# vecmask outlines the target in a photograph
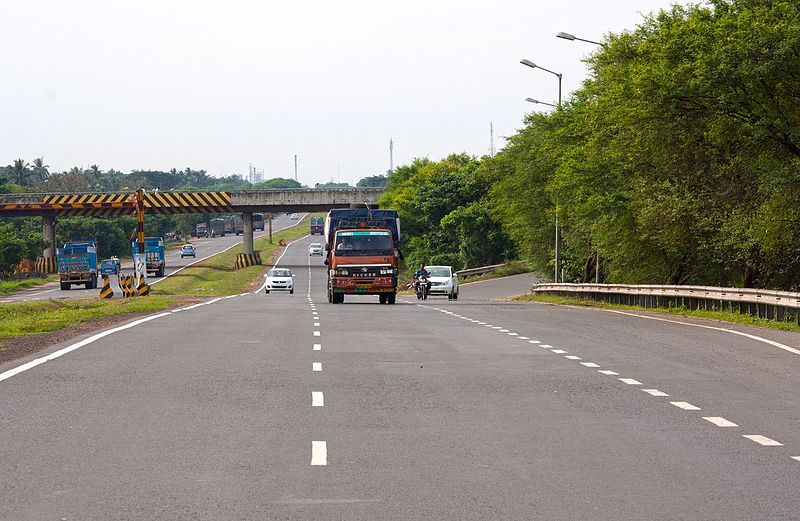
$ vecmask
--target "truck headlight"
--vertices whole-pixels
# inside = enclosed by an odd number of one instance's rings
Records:
[[[334,275],[337,276],[347,276],[349,273],[347,269],[342,268],[338,268],[334,270]]]
[[[380,275],[394,275],[395,271],[393,268],[381,268],[380,273]]]

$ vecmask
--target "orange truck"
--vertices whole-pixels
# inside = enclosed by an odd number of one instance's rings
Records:
[[[328,302],[336,304],[343,303],[346,295],[378,295],[380,304],[392,304],[396,303],[398,269],[400,253],[399,248],[400,221],[396,210],[373,210],[366,208],[332,209],[328,214],[325,222],[326,256],[325,264],[328,268]]]

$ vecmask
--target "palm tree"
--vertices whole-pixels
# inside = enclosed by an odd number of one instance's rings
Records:
[[[43,182],[47,180],[50,176],[49,169],[49,165],[44,164],[44,161],[42,157],[36,158],[33,162],[33,178],[39,182]]]
[[[6,171],[10,181],[15,184],[23,186],[27,186],[30,182],[31,174],[30,166],[24,159],[16,159],[11,166],[6,167]]]

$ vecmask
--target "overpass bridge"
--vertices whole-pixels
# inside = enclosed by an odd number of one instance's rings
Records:
[[[146,193],[144,199],[145,214],[181,214],[241,213],[244,224],[243,243],[243,254],[253,256],[253,213],[306,212],[324,211],[355,205],[375,206],[379,197],[384,191],[380,188],[339,188],[335,189],[295,189],[227,191],[171,191]],[[136,192],[118,193],[38,193],[0,194],[0,217],[42,216],[43,234],[48,245],[37,262],[37,268],[44,273],[55,272],[56,236],[57,218],[68,216],[96,216],[133,215],[136,207]]]

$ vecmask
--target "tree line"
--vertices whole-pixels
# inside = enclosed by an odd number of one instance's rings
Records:
[[[418,160],[391,173],[383,205],[397,207],[403,216],[408,258],[435,263],[443,261],[462,266],[522,257],[544,272],[553,273],[556,217],[561,228],[565,280],[593,281],[596,255],[600,258],[600,280],[621,283],[690,284],[799,290],[800,282],[800,5],[793,1],[714,0],[705,5],[674,6],[645,17],[636,28],[608,36],[587,61],[591,75],[565,103],[548,113],[532,113],[495,157],[450,156],[439,162]]]

